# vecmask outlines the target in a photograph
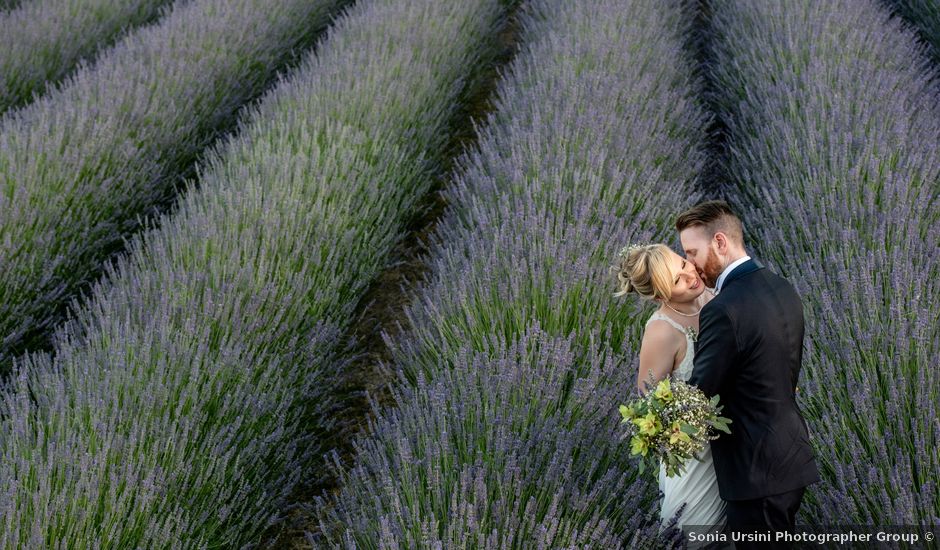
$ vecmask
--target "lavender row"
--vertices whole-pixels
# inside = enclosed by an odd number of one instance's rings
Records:
[[[918,30],[923,38],[930,46],[935,57],[940,60],[940,3],[935,0],[887,0],[888,4],[892,8]]]
[[[671,227],[674,214],[695,200],[696,179],[703,172],[706,117],[696,99],[698,86],[681,41],[690,28],[681,2],[534,0],[523,7],[521,50],[498,91],[495,113],[489,117],[478,148],[461,160],[455,184],[445,192],[449,207],[433,239],[430,270],[407,313],[409,327],[399,342],[389,339],[399,380],[393,393],[398,409],[383,410],[356,444],[357,458],[352,467],[339,467],[344,487],[339,495],[318,500],[324,545],[348,547],[582,547],[627,548],[675,544],[674,531],[660,538],[656,486],[638,475],[626,444],[617,439],[616,406],[635,391],[636,353],[646,309],[612,299],[616,285],[608,267],[624,244],[640,240],[675,240]]]
[[[263,101],[237,137],[209,155],[198,189],[191,185],[176,214],[162,218],[158,228],[133,241],[129,256],[119,259],[106,281],[95,285],[89,304],[57,334],[55,354],[29,356],[0,402],[0,487],[0,547],[236,547],[255,542],[263,529],[278,522],[288,496],[322,451],[316,434],[329,429],[330,390],[343,362],[335,360],[340,336],[366,286],[382,268],[437,167],[466,85],[497,50],[494,45],[504,7],[502,1],[364,0],[337,21],[317,51]]]
[[[803,401],[825,482],[812,488],[804,505],[805,517],[820,524],[936,524],[940,519],[939,405],[940,401],[940,325],[940,210],[937,197],[940,174],[940,114],[933,72],[915,36],[874,1],[793,2],[720,0],[712,3],[714,78],[718,114],[728,129],[726,169],[731,189],[761,256],[796,285],[806,305],[807,331],[804,359]]]
[[[601,354],[579,358],[569,339],[549,335],[535,325],[524,330],[510,346],[495,336],[486,351],[473,351],[467,345],[432,382],[421,375],[415,385],[403,384],[393,392],[398,407],[379,410],[368,428],[378,435],[357,441],[358,468],[341,477],[347,492],[339,497],[342,507],[323,523],[342,522],[346,532],[336,529],[324,546],[355,548],[660,548],[678,542],[672,537],[657,538],[656,525],[649,520],[650,503],[647,483],[637,481],[626,450],[617,444],[622,429],[610,406],[622,399],[635,383],[623,374],[622,362]],[[577,407],[564,404],[576,399]]]
[[[81,61],[90,59],[100,50],[110,45],[123,33],[157,18],[171,0],[74,0],[65,2],[48,0],[33,0],[15,10],[0,13],[0,34],[3,38],[4,47],[0,51],[0,113],[24,104],[66,76]]]
[[[192,173],[195,160],[220,133],[234,127],[235,114],[241,105],[261,93],[302,47],[309,46],[343,0],[263,0],[196,0],[175,3],[160,23],[127,36],[97,60],[95,66],[82,68],[61,87],[22,109],[8,112],[0,121],[0,228],[0,371],[7,371],[12,357],[22,351],[46,344],[53,326],[63,318],[67,304],[100,275],[104,261],[123,247],[123,239],[140,227],[141,220],[169,205],[182,176]]]

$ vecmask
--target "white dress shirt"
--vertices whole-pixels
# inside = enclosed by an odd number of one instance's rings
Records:
[[[729,274],[737,267],[742,264],[751,259],[750,256],[746,255],[745,256],[729,264],[721,274],[718,279],[716,283],[715,294],[719,293],[722,287],[724,281]]]

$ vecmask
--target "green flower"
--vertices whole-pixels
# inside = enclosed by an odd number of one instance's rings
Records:
[[[649,447],[648,443],[646,439],[638,436],[634,436],[631,440],[631,453],[634,455],[641,455],[645,457],[648,453]]]
[[[654,436],[660,431],[661,427],[660,421],[654,413],[650,412],[646,416],[634,419],[633,422],[639,429],[640,434]]]
[[[675,421],[671,427],[670,439],[669,440],[671,445],[681,442],[691,442],[691,439],[689,435],[681,429],[680,421]]]
[[[620,405],[619,411],[623,418],[622,423],[625,423],[636,418],[636,413],[632,406]]]
[[[658,399],[664,402],[668,402],[672,400],[673,394],[670,385],[669,379],[665,377],[658,385],[653,395]]]

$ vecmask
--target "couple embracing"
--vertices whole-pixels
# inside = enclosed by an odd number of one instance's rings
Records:
[[[805,422],[796,404],[796,389],[801,366],[804,331],[802,302],[791,284],[746,255],[741,221],[724,201],[704,201],[680,215],[676,223],[685,258],[661,243],[630,247],[617,269],[621,295],[632,292],[661,305],[647,322],[641,346],[638,379],[639,390],[644,393],[649,376],[658,381],[670,374],[700,388],[708,398],[718,394],[724,407],[723,415],[731,419],[731,434],[722,434],[695,459],[688,462],[685,473],[669,478],[661,466],[658,481],[664,495],[660,517],[667,522],[685,504],[680,523],[690,542],[728,541],[736,548],[766,548],[775,546],[776,532],[792,531],[806,486],[820,480]],[[723,533],[721,537],[696,538],[690,533]]]

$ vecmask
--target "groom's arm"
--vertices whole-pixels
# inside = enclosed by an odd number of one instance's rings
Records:
[[[730,317],[725,309],[720,304],[711,304],[711,307],[703,308],[700,318],[700,327],[698,341],[695,349],[694,366],[689,382],[697,386],[709,397],[716,395],[736,361],[738,353],[735,336]]]

